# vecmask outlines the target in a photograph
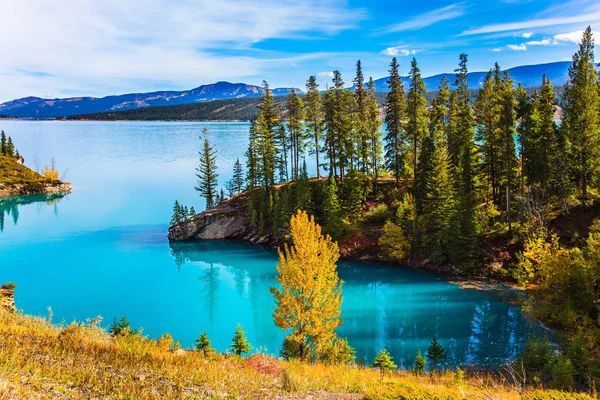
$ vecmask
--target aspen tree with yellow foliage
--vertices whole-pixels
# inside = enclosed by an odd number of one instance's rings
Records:
[[[290,219],[291,245],[286,244],[279,251],[279,261],[277,265],[278,277],[276,278],[282,289],[271,287],[276,304],[273,316],[276,325],[286,332],[285,340],[297,345],[297,357],[301,359],[310,359],[321,358],[334,342],[336,337],[335,330],[342,322],[341,311],[343,281],[339,279],[336,268],[336,263],[339,257],[338,243],[332,241],[330,237],[322,235],[320,226],[305,212],[299,210],[297,214]]]

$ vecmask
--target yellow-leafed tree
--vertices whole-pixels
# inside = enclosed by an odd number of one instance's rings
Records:
[[[297,356],[302,359],[321,358],[332,344],[336,336],[335,329],[342,323],[341,310],[343,281],[339,279],[336,268],[336,263],[339,257],[338,245],[328,236],[323,236],[319,225],[305,211],[299,211],[290,221],[292,244],[279,249],[279,262],[276,267],[279,274],[277,279],[282,289],[271,288],[276,304],[273,316],[276,325],[286,332],[286,340],[297,344]]]

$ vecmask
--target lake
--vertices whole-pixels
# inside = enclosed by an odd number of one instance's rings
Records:
[[[193,188],[196,182],[195,171],[202,129],[208,126],[211,139],[218,153],[219,183],[225,185],[237,157],[242,160],[247,144],[248,123],[84,122],[0,121],[0,129],[11,135],[29,167],[42,166],[55,159],[57,169],[73,186],[73,193],[61,198],[47,199],[42,196],[22,197],[0,201],[0,282],[16,282],[16,306],[30,314],[47,315],[51,306],[54,322],[82,321],[100,315],[104,326],[123,315],[153,339],[168,331],[185,347],[191,347],[199,334],[206,330],[218,351],[227,350],[237,322],[243,325],[254,348],[277,355],[283,336],[272,320],[273,299],[268,289],[275,284],[277,253],[250,244],[233,242],[169,243],[166,237],[174,200],[200,211],[205,205]],[[338,331],[357,351],[359,357],[371,362],[378,349],[387,348],[399,365],[410,366],[418,349],[424,352],[435,334],[449,353],[448,363],[453,366],[467,363],[495,366],[515,357],[528,336],[543,333],[540,327],[523,316],[519,307],[504,304],[491,294],[462,289],[431,274],[375,263],[339,262],[339,275],[344,281],[343,324]]]

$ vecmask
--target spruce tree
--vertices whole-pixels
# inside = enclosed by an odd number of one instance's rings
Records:
[[[369,144],[370,156],[369,164],[371,168],[371,171],[367,171],[373,176],[375,194],[378,194],[378,180],[380,171],[380,167],[382,163],[382,147],[380,127],[381,127],[381,120],[379,114],[379,107],[377,102],[375,84],[372,76],[369,81],[368,89],[367,108],[367,126],[369,138]]]
[[[170,221],[170,225],[173,226],[178,224],[182,222],[180,219],[181,209],[180,211],[181,206],[176,199],[173,209],[173,214]]]
[[[240,356],[251,351],[252,347],[246,338],[246,334],[241,325],[242,324],[238,324],[235,331],[230,348],[233,354]]]
[[[366,89],[360,60],[358,60],[356,66],[356,76],[354,80],[354,86],[356,103],[355,134],[355,155],[357,159],[357,169],[365,174],[369,173],[371,156],[370,148],[369,121],[368,112],[368,93]]]
[[[444,349],[440,343],[438,342],[436,337],[434,336],[428,349],[427,354],[427,358],[431,362],[432,369],[436,370],[440,368],[442,361],[446,360],[447,356]]]
[[[425,187],[425,194],[423,209],[426,215],[425,222],[427,256],[437,263],[444,263],[449,261],[449,253],[451,242],[457,233],[453,231],[453,223],[457,210],[457,206],[453,170],[447,148],[445,129],[446,102],[449,94],[446,82],[442,81],[438,97],[433,102],[430,117],[430,133],[427,147],[423,150],[429,152],[429,141],[431,145],[431,157],[428,163],[429,169],[424,173]]]
[[[405,164],[406,150],[404,126],[404,121],[406,113],[405,94],[403,84],[398,69],[397,59],[394,57],[390,65],[390,76],[388,81],[389,91],[386,97],[385,119],[387,132],[384,139],[385,143],[385,151],[386,167],[394,176],[398,182],[404,172]]]
[[[322,234],[320,226],[306,212],[300,211],[289,221],[292,241],[291,246],[285,244],[279,251],[278,276],[276,278],[282,289],[272,287],[270,292],[274,295],[276,307],[273,316],[276,325],[286,332],[286,339],[298,345],[298,357],[302,359],[312,359],[324,354],[334,344],[336,328],[341,324],[342,281],[338,277],[336,263],[339,257],[338,246],[330,237]]]
[[[324,218],[324,230],[335,239],[339,239],[343,233],[343,226],[341,208],[338,194],[338,190],[336,180],[334,176],[330,176],[328,183],[325,187],[323,210]]]
[[[515,146],[516,126],[516,108],[517,104],[512,78],[511,80],[507,72],[504,73],[498,95],[499,103],[500,117],[498,123],[498,130],[501,141],[501,145],[499,151],[501,166],[500,175],[505,191],[503,196],[506,206],[506,218],[509,228],[509,232],[512,228],[511,203],[511,196],[517,172],[517,159]]]
[[[7,139],[6,135],[4,131],[2,131],[0,135],[0,155],[7,155]]]
[[[211,342],[208,337],[208,335],[206,332],[202,332],[200,336],[198,338],[195,343],[195,350],[201,352],[202,352],[205,357],[210,349]]]
[[[569,165],[572,177],[576,184],[582,199],[586,202],[589,198],[589,188],[596,182],[599,166],[598,159],[600,155],[600,95],[598,90],[597,73],[595,68],[594,43],[591,27],[588,26],[584,33],[578,50],[573,57],[573,62],[569,69],[569,79],[565,87],[563,99],[563,106],[564,110],[562,123],[569,145]]]
[[[291,153],[292,179],[297,181],[300,167],[300,156],[304,151],[304,131],[303,127],[304,113],[304,105],[302,99],[296,94],[295,89],[292,88],[287,98],[287,103],[286,101],[288,122],[287,126],[289,135]]]
[[[310,77],[306,85],[307,92],[304,99],[306,120],[307,133],[312,137],[311,154],[315,155],[317,178],[321,178],[319,157],[321,150],[321,138],[323,127],[323,106],[320,92],[319,91],[315,76],[310,76]]]
[[[374,360],[373,366],[380,369],[380,379],[383,380],[385,373],[391,371],[397,367],[392,358],[385,348],[378,353],[378,354]]]
[[[557,128],[554,117],[555,111],[555,96],[553,87],[551,82],[544,73],[543,77],[541,90],[535,105],[539,117],[536,129],[540,139],[539,154],[536,158],[538,162],[536,168],[539,172],[539,178],[535,180],[543,187],[550,188],[556,180],[557,167],[562,168],[562,163],[558,158],[564,159],[564,155],[557,152]]]
[[[254,123],[255,152],[257,151],[260,162],[258,169],[262,180],[262,184],[269,193],[275,182],[275,171],[277,163],[276,132],[279,127],[279,112],[277,104],[267,82],[263,80],[261,102],[258,106],[259,114]]]
[[[203,145],[203,149],[200,153],[199,165],[196,169],[197,172],[198,184],[195,188],[206,201],[206,210],[211,209],[217,204],[216,202],[218,194],[217,191],[217,178],[218,178],[216,162],[216,152],[210,144],[208,137],[208,129],[205,127],[203,131],[204,136]]]
[[[241,193],[244,189],[245,185],[245,180],[242,166],[240,162],[239,157],[234,164],[232,181],[232,185],[233,195]]]
[[[11,137],[9,135],[6,147],[6,153],[5,155],[9,157],[14,157],[15,152],[15,148]]]
[[[413,372],[417,375],[422,375],[426,367],[427,363],[425,358],[422,354],[421,351],[418,351],[413,364]]]
[[[411,60],[411,67],[409,75],[410,81],[410,86],[407,97],[407,113],[406,136],[411,143],[413,182],[413,190],[416,186],[416,179],[418,159],[420,149],[422,141],[427,133],[427,112],[426,110],[427,102],[424,95],[426,92],[425,85],[423,80],[415,58]],[[417,203],[422,199],[416,198]]]

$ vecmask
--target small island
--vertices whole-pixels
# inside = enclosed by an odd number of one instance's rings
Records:
[[[34,194],[63,194],[70,193],[71,189],[70,183],[62,181],[58,179],[58,172],[53,165],[46,166],[43,171],[39,173],[25,166],[23,158],[15,148],[12,139],[6,136],[2,130],[0,145],[0,198],[5,197]]]

